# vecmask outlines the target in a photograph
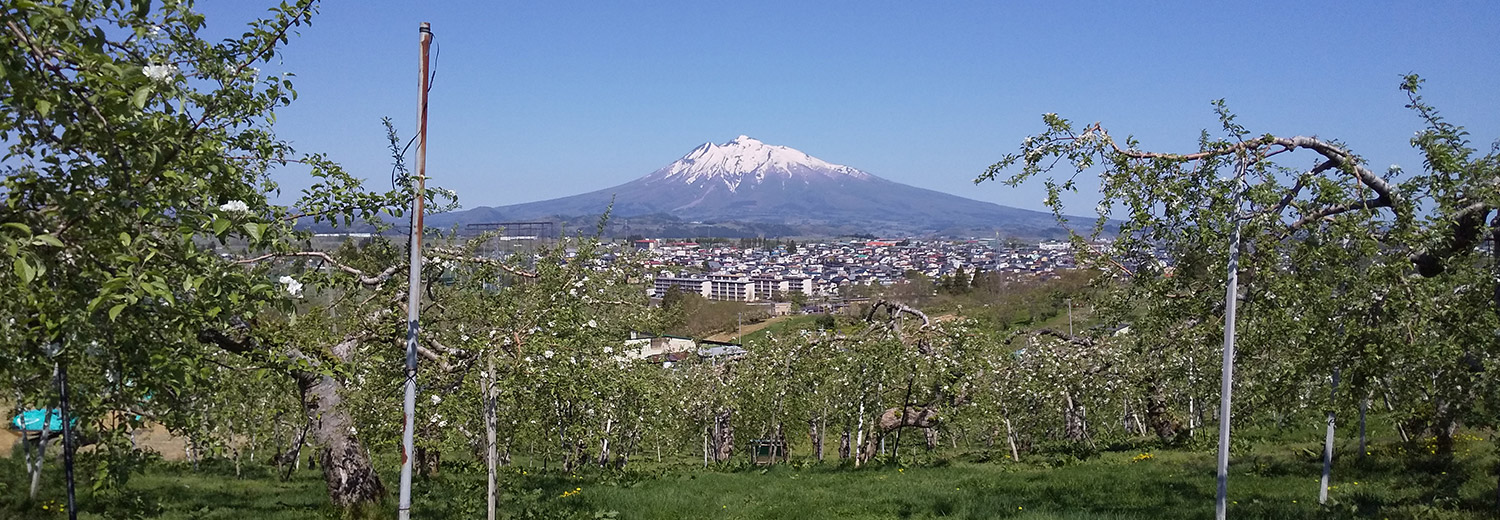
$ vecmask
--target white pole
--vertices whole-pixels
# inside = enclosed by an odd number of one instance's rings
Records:
[[[425,189],[425,156],[427,129],[428,53],[432,36],[429,23],[423,22],[420,26],[420,75],[418,139],[416,157],[416,178],[412,209],[412,226],[410,239],[408,312],[407,319],[408,328],[406,346],[406,373],[404,403],[404,423],[399,492],[398,520],[409,520],[411,503],[412,460],[416,385],[417,339],[419,328],[421,256],[421,242],[423,231],[423,193]]]
[[[496,513],[497,484],[496,479],[498,462],[496,438],[497,422],[497,374],[495,370],[493,351],[487,354],[487,374],[481,378],[483,383],[486,436],[487,448],[486,452],[487,472],[487,520],[496,520]]]
[[[1217,468],[1216,520],[1225,520],[1227,513],[1227,484],[1230,441],[1230,407],[1232,399],[1236,312],[1238,285],[1237,275],[1241,237],[1241,223],[1239,212],[1241,201],[1241,184],[1246,164],[1242,158],[1234,181],[1233,204],[1230,217],[1234,222],[1230,246],[1227,274],[1226,301],[1221,386],[1221,403],[1219,409],[1219,434]]]
[[[1335,432],[1335,413],[1333,399],[1336,399],[1336,391],[1339,380],[1340,373],[1339,369],[1335,368],[1332,375],[1330,394],[1331,398],[1327,415],[1327,421],[1325,443],[1323,453],[1323,470],[1320,482],[1319,499],[1319,504],[1326,504],[1328,497],[1328,487],[1330,478],[1333,455],[1333,447]]]

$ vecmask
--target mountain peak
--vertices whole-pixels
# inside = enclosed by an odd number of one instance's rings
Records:
[[[647,177],[649,181],[670,180],[693,185],[721,182],[733,193],[746,183],[759,184],[770,179],[808,183],[815,179],[846,179],[867,180],[874,177],[855,168],[827,162],[790,147],[766,144],[745,134],[721,145],[706,142],[681,158]]]

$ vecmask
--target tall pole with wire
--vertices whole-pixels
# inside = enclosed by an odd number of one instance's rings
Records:
[[[404,423],[399,492],[398,520],[410,520],[412,471],[414,443],[414,426],[417,356],[417,339],[419,328],[420,280],[422,262],[421,245],[423,230],[423,196],[425,189],[425,153],[427,141],[427,118],[429,74],[429,52],[432,36],[429,22],[422,22],[419,29],[420,45],[419,116],[418,121],[416,162],[410,236],[409,277],[409,293],[407,303],[406,373],[404,403]]]
[[[1230,408],[1233,384],[1233,368],[1235,353],[1235,330],[1238,284],[1237,276],[1241,238],[1241,227],[1240,208],[1242,197],[1241,185],[1247,164],[1246,159],[1241,157],[1234,181],[1233,204],[1230,209],[1232,227],[1227,274],[1224,340],[1223,349],[1217,468],[1216,520],[1225,520],[1227,513],[1227,484],[1230,441]]]

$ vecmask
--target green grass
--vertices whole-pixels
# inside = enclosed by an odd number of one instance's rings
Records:
[[[794,315],[785,320],[770,325],[765,328],[746,334],[742,337],[735,340],[741,343],[763,341],[767,339],[769,334],[774,333],[778,335],[802,329],[815,328],[816,322],[820,315]]]
[[[645,463],[630,472],[541,473],[517,465],[503,470],[501,510],[507,518],[592,518],[615,511],[617,518],[681,519],[922,518],[1119,519],[1191,519],[1211,517],[1215,490],[1212,453],[1161,450],[1138,462],[1139,451],[1105,452],[1083,461],[1065,456],[1035,456],[1018,465],[993,452],[948,452],[941,459],[918,453],[930,465],[883,465],[856,469],[832,463],[796,462],[767,468],[743,466],[705,470],[685,461],[666,464]],[[1311,444],[1263,445],[1233,460],[1230,485],[1232,518],[1414,518],[1465,519],[1496,518],[1492,447],[1486,441],[1466,441],[1464,463],[1452,463],[1397,454],[1396,445],[1380,445],[1362,462],[1351,455],[1338,463],[1334,472],[1333,507],[1320,507],[1316,501],[1320,463]],[[129,493],[95,497],[87,489],[81,490],[82,518],[119,518],[134,510],[147,519],[338,519],[339,513],[328,506],[320,471],[303,470],[288,482],[279,482],[266,467],[246,467],[246,478],[236,478],[230,465],[220,462],[195,470],[181,463],[155,463],[131,480]],[[414,518],[482,518],[484,480],[483,467],[462,463],[446,466],[442,474],[416,481]],[[24,499],[24,473],[13,457],[0,462],[0,518],[64,518]],[[61,501],[61,479],[56,465],[49,465],[43,501]],[[376,517],[393,517],[393,503],[386,503]],[[388,487],[395,488],[394,474],[384,474]]]

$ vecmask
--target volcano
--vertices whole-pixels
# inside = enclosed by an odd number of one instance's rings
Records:
[[[601,214],[613,201],[612,222],[648,236],[672,236],[677,233],[652,234],[653,227],[714,226],[747,230],[753,236],[820,235],[857,233],[910,236],[945,235],[991,235],[998,231],[1010,236],[1051,237],[1066,235],[1051,214],[988,203],[890,181],[852,167],[830,163],[789,147],[767,144],[743,134],[723,144],[704,143],[682,157],[656,171],[625,184],[573,196],[506,206],[477,208],[429,217],[432,226],[545,219],[584,222]]]

